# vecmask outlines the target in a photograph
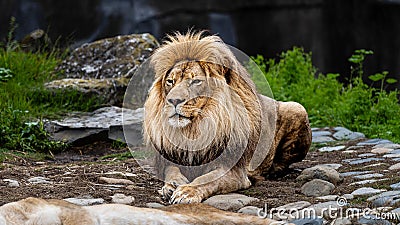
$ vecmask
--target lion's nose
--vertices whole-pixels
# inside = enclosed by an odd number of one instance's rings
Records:
[[[172,105],[176,107],[178,105],[183,102],[185,101],[182,99],[168,99],[168,102],[172,104]]]

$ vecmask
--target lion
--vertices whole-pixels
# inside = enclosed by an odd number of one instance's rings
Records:
[[[116,225],[139,225],[143,224],[188,225],[235,224],[239,225],[252,224],[260,225],[263,224],[283,224],[271,219],[237,213],[223,211],[201,203],[186,205],[173,205],[159,209],[143,208],[119,204],[106,204],[90,206],[79,206],[62,200],[44,199],[30,197],[19,201],[6,204],[0,207],[0,225],[100,225],[105,225],[109,224]]]
[[[155,78],[144,105],[145,112],[143,126],[145,144],[157,153],[155,161],[158,176],[165,181],[160,193],[170,204],[201,202],[213,195],[227,193],[249,188],[255,180],[284,174],[292,163],[304,160],[311,144],[311,131],[306,110],[303,106],[295,102],[280,102],[257,93],[255,85],[250,78],[250,74],[220,37],[213,35],[205,35],[204,31],[183,34],[178,32],[167,37],[162,46],[151,55],[150,63],[154,70]]]

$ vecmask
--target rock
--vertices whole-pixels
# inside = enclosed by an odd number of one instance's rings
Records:
[[[361,185],[370,184],[386,180],[388,179],[381,179],[375,180],[377,179],[367,179],[369,180],[364,180],[356,182],[351,183],[349,184],[350,186],[357,185]]]
[[[392,151],[391,150],[390,154],[400,154],[400,149],[397,149]]]
[[[123,194],[118,193],[111,196],[112,202],[113,203],[120,204],[124,204],[129,205],[133,203],[135,199],[131,196],[127,196]]]
[[[363,146],[351,146],[347,148],[349,149],[347,150],[356,150],[366,148]]]
[[[329,195],[334,188],[335,188],[334,184],[331,183],[327,181],[319,179],[315,179],[306,183],[301,187],[301,191],[304,195],[309,196],[317,197],[320,196]]]
[[[371,153],[380,154],[386,154],[392,151],[393,151],[393,149],[387,148],[373,148],[371,151]]]
[[[397,183],[390,185],[391,188],[395,190],[400,190],[400,182],[398,183]]]
[[[388,192],[384,192],[378,195],[373,196],[367,199],[367,201],[372,202],[371,204],[373,207],[377,207],[392,206],[400,202],[400,191],[386,191]]]
[[[289,203],[282,206],[277,207],[277,210],[289,211],[292,210],[300,210],[308,207],[312,204],[310,202],[306,201],[299,201],[297,202]]]
[[[352,154],[358,152],[354,150],[346,150],[341,153],[348,154]]]
[[[312,143],[324,143],[336,141],[332,138],[327,136],[315,136],[317,137],[312,137]]]
[[[6,182],[8,187],[19,187],[20,185],[18,181],[10,179],[3,179],[4,182]]]
[[[323,180],[328,181],[334,184],[337,184],[343,181],[343,179],[337,171],[331,168],[330,168],[323,166],[313,166],[315,167],[308,168],[302,171],[302,173],[295,180],[303,183],[314,179],[319,179]]]
[[[296,219],[289,222],[296,225],[322,225],[324,221],[323,220],[322,218],[305,218],[303,219]]]
[[[28,178],[28,182],[29,182],[33,184],[51,184],[54,182],[50,181],[50,179],[43,177],[34,177],[29,179]]]
[[[330,168],[336,170],[340,168],[341,166],[342,168],[342,164],[322,164],[318,165],[318,166]]]
[[[379,144],[374,146],[373,149],[382,148],[393,149],[391,150],[395,149],[399,149],[400,148],[400,144],[388,143],[384,144]]]
[[[161,208],[165,207],[165,206],[159,203],[153,202],[149,202],[151,203],[146,203],[146,207],[151,208],[156,208],[154,209]]]
[[[258,216],[258,213],[261,208],[260,208],[253,206],[246,206],[238,210],[238,213],[242,213],[244,214]]]
[[[377,173],[373,173],[371,174],[367,174],[354,176],[355,179],[367,179],[376,178],[380,178],[384,176],[385,175]]]
[[[317,217],[323,217],[327,219],[332,219],[330,213],[337,211],[343,207],[338,205],[338,201],[327,201],[329,202],[325,202],[312,205],[307,208],[304,209],[299,212],[300,215],[309,215],[308,217],[314,218]]]
[[[331,225],[349,225],[353,224],[351,220],[347,218],[343,217],[339,218],[338,218],[332,221],[333,222],[329,224]]]
[[[314,131],[313,133],[312,131],[312,135],[313,139],[314,137],[329,136],[331,135],[331,132],[329,131]]]
[[[371,162],[376,161],[380,161],[384,160],[381,158],[377,158],[374,157],[370,158],[360,159],[354,160],[349,162],[350,165],[355,165]]]
[[[223,210],[232,211],[236,211],[243,207],[258,201],[260,201],[256,198],[254,198],[243,195],[242,194],[232,193],[233,194],[216,195],[209,198],[202,203],[204,203],[219,209]]]
[[[328,147],[323,147],[318,150],[318,151],[323,152],[329,152],[342,150],[346,148],[346,146],[340,145],[342,146]]]
[[[344,194],[342,197],[348,200],[350,200],[354,199],[354,195],[350,194]]]
[[[354,176],[365,174],[367,174],[372,172],[374,171],[350,171],[352,172],[347,172],[341,173],[339,174],[343,177]]]
[[[128,185],[132,185],[135,183],[130,180],[124,179],[120,179],[104,177],[100,177],[99,180],[101,182],[109,184],[119,184]]]
[[[356,145],[361,146],[370,146],[374,145],[387,144],[392,144],[394,143],[388,140],[380,139],[371,139],[363,142],[361,142]]]
[[[389,170],[400,170],[400,163],[396,163],[398,164],[395,164],[389,167]]]
[[[387,190],[383,189],[377,189],[369,187],[363,187],[361,188],[360,188],[352,192],[351,194],[355,196],[360,196],[371,195],[384,192],[385,191]]]
[[[390,153],[392,154],[387,154],[382,157],[386,158],[400,158],[400,154],[396,154]]]
[[[327,196],[323,196],[317,197],[317,199],[327,201],[333,201],[335,200],[340,196],[336,195],[325,195]]]
[[[368,215],[361,217],[358,221],[357,220],[358,224],[369,225],[391,225],[391,223],[389,221],[382,219],[379,218],[374,215]]]
[[[353,132],[345,128],[341,129],[335,133],[333,135],[334,138],[338,140],[353,140],[358,139],[365,138],[365,135],[361,133],[357,132]]]
[[[97,95],[99,92],[109,105],[121,105],[128,82],[135,72],[141,63],[145,61],[159,44],[153,36],[149,34],[132,34],[99,40],[91,43],[85,44],[75,49],[71,54],[56,70],[60,72],[69,80],[62,80],[54,81],[45,85],[52,90],[56,90],[70,88],[80,91],[86,95]],[[142,73],[140,77],[133,77],[135,84],[138,84],[135,91],[137,95],[135,96],[134,108],[142,107],[147,95],[147,91],[151,86],[153,77]]]
[[[358,155],[358,157],[365,158],[374,156],[377,154],[369,153],[366,153]]]
[[[46,123],[46,129],[51,135],[53,139],[79,145],[87,144],[97,140],[107,140],[110,134],[114,139],[119,137],[114,129],[120,129],[123,138],[122,128],[124,125],[129,136],[129,140],[121,139],[120,140],[128,143],[134,146],[142,145],[143,142],[142,137],[142,125],[144,109],[141,108],[135,110],[125,109],[113,106],[111,107],[107,107],[101,108],[89,113],[81,113],[73,114],[68,117],[61,120],[50,121]]]
[[[104,199],[100,198],[65,198],[67,199],[62,199],[64,200],[71,203],[82,206],[86,206],[98,204],[102,204],[104,203]]]

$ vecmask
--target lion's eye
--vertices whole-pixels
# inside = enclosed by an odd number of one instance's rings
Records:
[[[203,81],[199,79],[196,79],[192,81],[191,84],[194,85],[200,85]]]
[[[166,83],[168,86],[172,86],[174,84],[174,80],[172,79],[168,79],[167,78]]]

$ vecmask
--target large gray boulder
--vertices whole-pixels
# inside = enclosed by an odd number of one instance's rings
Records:
[[[120,36],[108,38],[85,44],[75,49],[66,60],[63,61],[60,66],[56,69],[56,73],[61,74],[61,79],[50,82],[44,85],[50,90],[71,89],[76,90],[88,97],[98,96],[102,98],[105,104],[110,105],[116,105],[120,106],[122,104],[125,91],[131,77],[135,86],[135,97],[130,108],[141,108],[145,100],[147,91],[151,85],[153,76],[142,74],[132,77],[138,68],[151,54],[159,45],[158,41],[151,35],[146,33],[144,34],[136,34]]]

